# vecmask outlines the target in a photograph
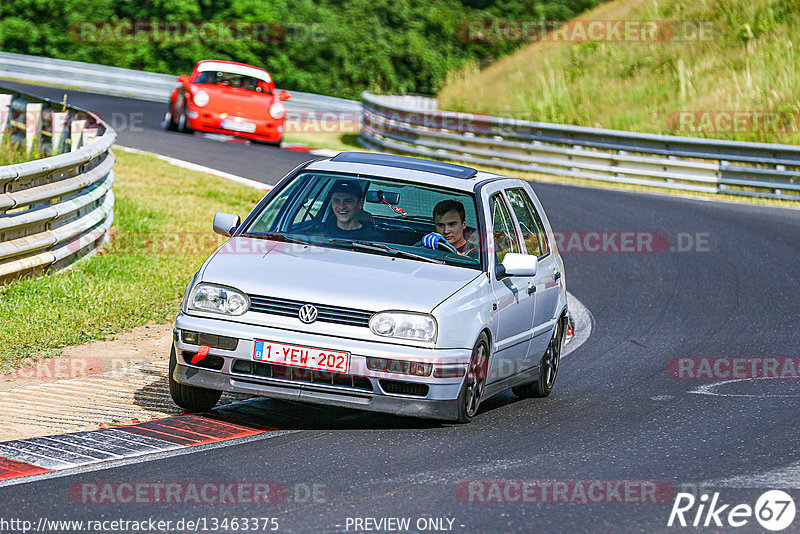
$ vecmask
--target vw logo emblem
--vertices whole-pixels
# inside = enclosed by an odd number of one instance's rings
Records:
[[[316,321],[318,312],[316,307],[310,304],[304,304],[300,309],[298,313],[299,319],[304,323],[308,324],[312,323]]]

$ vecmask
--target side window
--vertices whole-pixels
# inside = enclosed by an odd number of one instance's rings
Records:
[[[520,252],[513,221],[504,200],[500,194],[494,194],[490,200],[490,206],[495,247],[495,255],[497,263],[501,263],[507,253],[511,252],[516,253]]]
[[[528,254],[541,256],[549,252],[543,225],[527,193],[521,188],[507,190],[506,192],[517,219],[518,220]]]

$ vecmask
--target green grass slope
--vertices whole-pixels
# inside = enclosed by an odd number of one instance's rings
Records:
[[[658,21],[659,28],[676,28],[675,35],[660,33],[658,39],[616,42],[548,40],[528,45],[481,71],[474,64],[452,72],[438,96],[441,108],[550,122],[647,132],[795,144],[800,142],[800,75],[800,0],[619,0],[602,5],[578,18],[588,20],[678,21],[670,25]],[[701,24],[706,31],[695,36],[688,29]]]

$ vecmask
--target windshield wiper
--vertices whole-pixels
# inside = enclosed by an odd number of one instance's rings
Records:
[[[240,234],[240,237],[246,237],[262,239],[298,244],[309,245],[314,244],[309,242],[292,237],[282,234],[271,232],[247,232]]]
[[[439,264],[443,264],[446,262],[421,255],[401,250],[379,243],[364,241],[357,241],[346,239],[331,238],[329,242],[348,246],[354,249],[366,250],[383,253],[394,256],[407,258]]]

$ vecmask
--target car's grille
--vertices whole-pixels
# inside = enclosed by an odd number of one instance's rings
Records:
[[[386,393],[425,397],[428,395],[429,387],[427,384],[422,384],[413,382],[397,381],[395,380],[381,379],[380,384]]]
[[[361,327],[368,327],[373,312],[334,306],[313,304],[318,310],[317,321],[321,321]],[[302,306],[309,303],[300,301],[253,295],[248,295],[250,300],[250,311],[298,318],[299,311]]]
[[[312,370],[272,364],[261,362],[242,360],[235,360],[232,366],[232,372],[269,378],[273,378],[313,384],[319,384],[348,387],[368,391],[373,391],[372,383],[368,378],[361,376]]]

